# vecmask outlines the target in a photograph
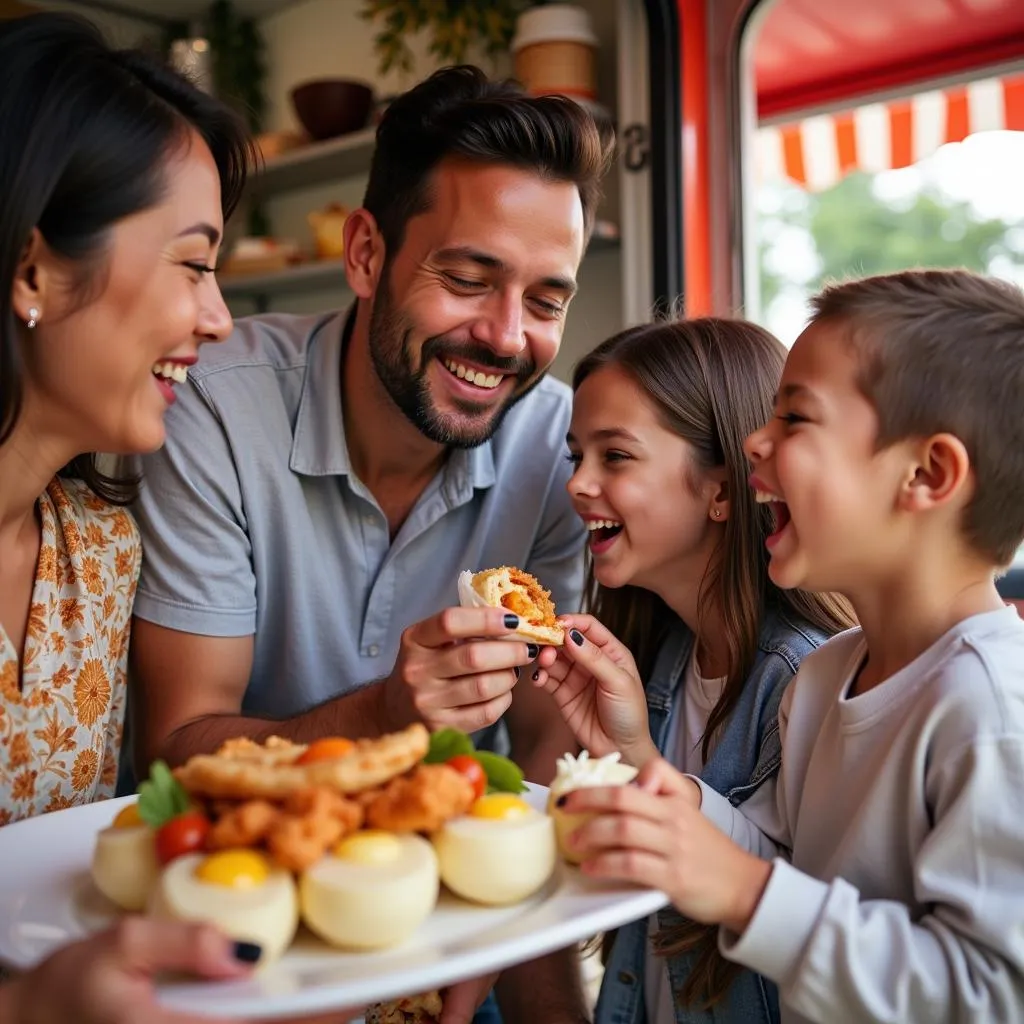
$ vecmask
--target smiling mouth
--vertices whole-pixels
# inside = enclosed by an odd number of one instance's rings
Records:
[[[588,521],[586,525],[589,532],[589,542],[592,547],[605,543],[618,535],[623,530],[623,524],[618,521],[604,519]]]
[[[486,390],[492,390],[498,387],[505,378],[505,374],[488,374],[482,371],[475,371],[454,360],[444,359],[442,363],[450,374],[468,383]]]
[[[779,536],[791,520],[790,511],[785,501],[771,492],[755,490],[755,499],[758,504],[770,504],[774,522],[773,536]]]
[[[152,373],[161,380],[181,384],[186,382],[188,374],[188,370],[187,366],[181,363],[169,362],[162,362],[154,365],[152,369]]]

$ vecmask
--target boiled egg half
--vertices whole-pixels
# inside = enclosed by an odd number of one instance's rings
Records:
[[[429,842],[418,835],[362,830],[342,839],[328,854],[302,874],[299,885],[302,918],[311,930],[332,945],[362,949],[376,949],[394,946],[408,938],[433,910],[438,897],[439,885],[437,858]]]
[[[233,940],[256,943],[263,949],[261,963],[276,959],[292,943],[299,921],[297,891],[292,875],[274,864],[261,852],[250,849],[228,849],[207,854],[188,854],[175,859],[163,870],[149,906],[154,916],[189,921],[201,921],[214,925]]]
[[[114,819],[111,825],[98,833],[92,859],[91,872],[94,883],[101,893],[123,910],[137,912],[144,909],[160,872],[155,847],[155,831],[139,817],[137,802],[124,807]]]
[[[518,902],[538,891],[553,873],[556,860],[556,842],[553,821],[548,815],[539,812],[519,797],[504,792],[479,797],[467,814],[447,822],[432,838],[438,857],[441,879],[450,890],[466,899],[485,904],[498,905]]]

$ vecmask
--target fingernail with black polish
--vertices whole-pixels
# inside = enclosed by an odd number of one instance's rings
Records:
[[[569,634],[570,638],[575,645],[582,646],[584,639],[581,633],[577,629],[572,629]]]
[[[559,797],[556,801],[556,807],[563,807],[568,799],[568,793]]]
[[[242,941],[234,942],[233,953],[235,959],[243,963],[252,964],[258,962],[262,955],[262,947],[254,943]]]
[[[520,679],[520,669],[517,665],[513,669],[516,680]]]
[[[536,658],[539,654],[539,645],[532,643],[528,643],[527,646],[528,653],[528,657],[532,660]]]
[[[531,678],[535,682],[539,680],[540,670],[538,669],[533,673]]]
[[[513,630],[517,629],[519,625],[519,617],[514,614],[506,614],[504,618],[504,625],[506,629]]]

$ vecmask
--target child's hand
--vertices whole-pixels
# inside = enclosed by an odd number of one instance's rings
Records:
[[[562,715],[580,743],[596,758],[619,750],[626,762],[640,767],[658,754],[649,733],[646,699],[632,655],[600,622],[588,615],[561,616],[568,633],[563,648],[542,648],[535,682],[553,696]]]
[[[757,905],[771,871],[771,865],[738,847],[700,813],[700,787],[659,758],[644,767],[634,785],[580,789],[568,794],[564,806],[568,812],[598,815],[574,833],[569,842],[584,855],[582,870],[592,876],[643,885],[663,891],[682,915],[704,923],[721,924],[738,933],[744,930]]]

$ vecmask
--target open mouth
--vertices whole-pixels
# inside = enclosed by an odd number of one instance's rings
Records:
[[[163,362],[153,365],[152,372],[158,379],[173,383],[186,383],[188,372],[187,366],[181,363],[171,362]]]
[[[758,490],[755,493],[755,500],[760,504],[770,504],[773,517],[773,531],[766,542],[770,545],[777,541],[791,521],[791,515],[787,504],[778,496],[770,492]]]
[[[589,534],[588,542],[592,552],[599,553],[607,549],[623,530],[622,522],[606,519],[591,520],[586,523]]]
[[[454,360],[446,359],[441,360],[448,372],[459,379],[484,390],[495,390],[505,378],[504,374],[487,373],[480,370],[474,370]]]

